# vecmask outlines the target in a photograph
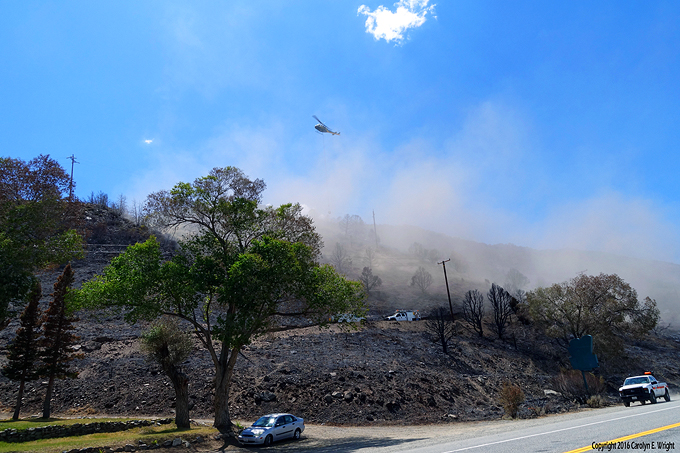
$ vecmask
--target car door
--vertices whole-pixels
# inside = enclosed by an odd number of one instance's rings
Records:
[[[661,392],[661,388],[659,385],[657,379],[652,376],[650,376],[650,378],[652,386],[653,391],[656,397],[660,396]]]
[[[291,415],[288,415],[284,416],[284,430],[282,434],[284,438],[288,438],[293,437],[295,427],[293,418]]]
[[[284,433],[286,429],[286,422],[285,424],[286,419],[285,415],[280,415],[282,416],[278,417],[274,423],[274,427],[272,430],[272,435],[274,438],[274,440],[279,440],[287,438]]]

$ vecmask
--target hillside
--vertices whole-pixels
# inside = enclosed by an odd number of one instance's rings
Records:
[[[385,232],[374,259],[374,269],[384,284],[369,297],[371,321],[353,331],[336,325],[324,330],[312,326],[264,335],[245,349],[237,364],[230,407],[235,420],[251,420],[265,412],[290,411],[314,423],[351,424],[378,423],[433,423],[498,418],[504,415],[498,397],[503,382],[519,383],[527,396],[519,413],[521,417],[579,409],[577,405],[554,393],[553,377],[569,365],[566,352],[528,326],[514,323],[509,334],[514,341],[493,340],[489,331],[484,339],[465,331],[460,321],[456,321],[458,333],[450,353],[446,356],[426,332],[427,322],[393,323],[376,320],[396,307],[425,309],[445,303],[444,282],[433,284],[426,294],[408,285],[417,266],[426,266],[435,277],[441,266],[408,253],[409,241],[419,236],[410,236],[399,246],[388,234],[390,228],[382,227]],[[85,357],[75,363],[81,377],[57,382],[52,406],[55,415],[84,416],[98,414],[141,416],[172,416],[173,392],[169,381],[156,366],[145,361],[138,348],[138,338],[145,325],[126,325],[120,317],[106,313],[81,313],[76,332],[81,337],[78,347]],[[628,344],[625,357],[618,363],[605,363],[599,372],[611,397],[626,375],[651,370],[677,393],[680,382],[679,339],[666,330],[644,341]],[[492,270],[492,262],[500,276],[509,264],[534,279],[526,263],[512,257],[542,253],[509,246],[487,246],[469,242],[467,252],[455,252],[468,258],[461,266],[450,265],[449,282],[455,298],[474,286],[485,291],[488,285],[481,270]],[[89,210],[89,223],[99,226],[100,235],[90,235],[90,254],[73,266],[79,283],[97,274],[124,241],[143,239],[149,233],[106,210]],[[206,352],[196,343],[194,355],[182,366],[190,377],[191,418],[212,417],[212,365]],[[23,415],[38,414],[41,406],[45,383],[38,381],[27,384]],[[0,401],[5,414],[14,406],[17,384],[0,376]],[[0,334],[0,366],[6,361],[7,346],[19,324],[16,320]],[[358,271],[367,242],[346,242],[353,255],[352,271]],[[489,263],[486,268],[471,259],[477,248],[485,251]],[[43,288],[50,288],[60,269],[43,274]],[[423,247],[435,248],[426,238],[439,236],[421,232]],[[335,237],[327,235],[325,253]]]
[[[374,295],[376,305],[388,308],[409,308],[425,310],[433,306],[448,304],[442,266],[436,263],[448,259],[447,276],[453,301],[460,300],[467,290],[476,289],[486,292],[492,282],[506,287],[510,284],[508,274],[512,270],[517,271],[529,281],[520,288],[526,290],[568,280],[583,272],[592,275],[602,273],[617,274],[636,289],[640,298],[650,297],[655,299],[661,312],[662,324],[680,328],[680,317],[677,306],[680,296],[680,265],[666,262],[646,260],[604,253],[573,250],[539,250],[508,244],[490,245],[461,239],[409,226],[377,225],[379,244],[376,248],[372,225],[364,224],[360,219],[348,228],[341,218],[331,222],[320,220],[317,225],[325,241],[324,258],[328,261],[338,243],[348,251],[352,261],[352,268],[346,275],[358,279],[364,266],[369,265],[365,249],[373,249],[377,252],[373,264],[373,274],[381,277],[383,284]],[[410,286],[411,278],[420,265],[433,276],[433,284],[425,294]],[[424,257],[412,253],[415,242],[431,255]]]

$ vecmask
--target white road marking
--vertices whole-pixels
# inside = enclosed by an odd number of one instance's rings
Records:
[[[475,449],[510,442],[561,432],[586,427],[611,422],[639,416],[646,416],[650,414],[670,410],[680,409],[680,406],[674,406],[674,407],[658,409],[653,411],[636,414],[628,415],[616,418],[595,422],[585,424],[546,432],[540,433],[509,439],[472,446],[454,450],[450,450],[442,453],[451,453]]]

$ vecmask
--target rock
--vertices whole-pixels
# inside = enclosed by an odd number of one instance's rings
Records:
[[[546,396],[550,396],[553,395],[558,396],[561,394],[553,390],[548,389],[544,389],[543,391]]]
[[[390,412],[394,412],[400,409],[401,407],[398,401],[391,401],[387,403],[386,402],[385,406]]]
[[[174,447],[176,447],[182,444],[182,440],[179,438],[175,438],[172,442],[171,446]]]
[[[344,395],[342,392],[336,391],[331,394],[333,398],[340,399],[341,399],[345,396]]]
[[[354,394],[351,392],[346,392],[344,395],[344,400],[348,402],[352,401],[354,398]]]
[[[259,395],[259,400],[267,402],[276,401],[277,398],[275,394],[271,392],[264,392]]]
[[[329,404],[333,402],[334,398],[330,394],[326,394],[323,399],[324,399],[325,402]]]
[[[124,451],[127,452],[133,452],[135,451],[135,447],[134,446],[130,444],[126,444],[124,448]]]

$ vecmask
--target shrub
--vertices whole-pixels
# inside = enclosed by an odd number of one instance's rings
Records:
[[[585,373],[586,381],[588,385],[587,392],[583,380],[582,372],[577,370],[563,370],[553,381],[555,390],[559,392],[568,400],[575,401],[581,404],[588,404],[588,400],[591,396],[601,394],[605,389],[605,384],[603,379],[595,376],[591,373]]]
[[[586,402],[589,407],[594,408],[598,408],[603,407],[606,405],[605,400],[602,396],[598,394],[599,395],[594,395],[589,398],[588,398]]]
[[[500,396],[500,401],[504,409],[506,414],[512,418],[516,418],[519,409],[519,405],[524,401],[525,397],[523,392],[519,386],[511,384],[506,381],[503,385]]]
[[[539,406],[532,406],[528,407],[529,412],[535,417],[538,417],[546,414],[546,407],[545,405],[541,405]]]

